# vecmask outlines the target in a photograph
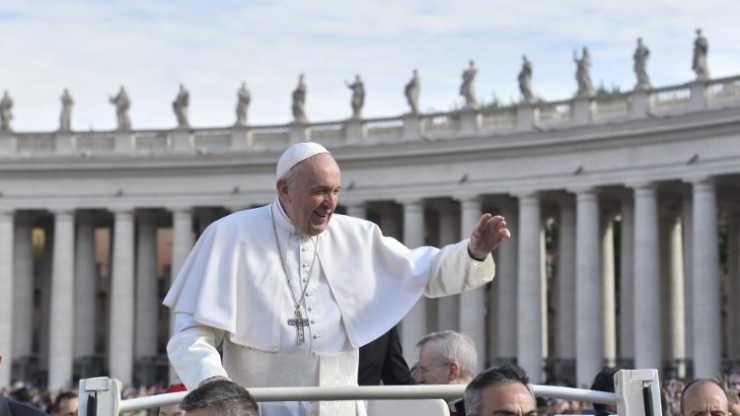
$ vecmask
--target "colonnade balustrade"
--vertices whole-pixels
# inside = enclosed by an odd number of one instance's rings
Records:
[[[496,250],[497,276],[493,284],[459,296],[435,300],[421,300],[400,324],[404,354],[411,365],[417,361],[416,341],[428,332],[449,329],[464,332],[474,340],[480,359],[479,367],[516,359],[538,384],[553,376],[579,384],[588,383],[604,364],[631,363],[640,368],[665,368],[677,364],[676,372],[706,378],[722,370],[722,357],[740,361],[738,280],[740,224],[736,202],[723,190],[732,181],[718,176],[667,183],[635,183],[614,187],[593,187],[554,191],[525,191],[509,194],[477,194],[391,200],[348,200],[343,207],[348,214],[378,222],[386,235],[398,238],[410,247],[446,244],[467,237],[483,211],[505,215],[513,237]],[[91,357],[104,357],[102,368],[125,383],[147,383],[163,376],[138,363],[161,363],[172,319],[160,304],[171,277],[182,264],[197,235],[212,220],[230,210],[191,206],[161,208],[85,209],[60,208],[47,211],[0,211],[0,348],[13,352],[4,358],[15,365],[0,366],[0,386],[27,376],[22,365],[31,359],[38,374],[47,372],[50,388],[68,387],[76,376],[92,376],[79,363]],[[726,234],[727,276],[720,275],[719,230]],[[43,235],[41,244],[33,235]]]
[[[366,119],[351,118],[346,120],[312,123],[293,122],[288,124],[268,125],[232,126],[221,128],[187,128],[114,131],[0,132],[0,157],[38,157],[61,156],[91,157],[102,155],[220,154],[238,151],[254,151],[284,149],[288,144],[306,141],[316,141],[328,146],[393,143],[444,140],[474,137],[483,137],[565,129],[575,127],[603,125],[634,120],[677,116],[698,111],[740,106],[740,75],[703,81],[698,81],[647,90],[641,90],[604,96],[570,98],[565,100],[512,104],[508,106],[486,106],[446,112],[436,112]]]

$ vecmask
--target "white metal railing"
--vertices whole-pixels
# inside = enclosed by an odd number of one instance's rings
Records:
[[[621,370],[615,374],[615,394],[590,390],[546,385],[529,385],[535,396],[584,401],[593,403],[616,404],[618,415],[641,416],[661,416],[660,391],[657,369],[645,370]],[[373,400],[458,399],[463,397],[465,385],[421,385],[415,386],[312,387],[256,388],[247,389],[257,402],[308,400],[312,401],[327,400]],[[121,400],[121,384],[117,380],[104,377],[80,380],[80,406],[78,415],[115,416],[123,412],[141,410],[179,403],[186,396],[187,392],[171,393],[125,400]]]

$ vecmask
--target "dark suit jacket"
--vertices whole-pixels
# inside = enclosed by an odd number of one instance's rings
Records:
[[[45,412],[27,405],[0,396],[0,416],[47,416]]]
[[[360,352],[358,378],[358,385],[379,385],[381,381],[386,385],[401,385],[416,384],[410,374],[410,370],[403,356],[400,341],[396,327],[393,328],[376,340],[360,348]]]

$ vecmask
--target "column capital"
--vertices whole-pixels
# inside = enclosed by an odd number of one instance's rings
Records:
[[[524,191],[513,194],[520,204],[524,201],[539,201],[541,194],[540,192],[535,190],[536,191]]]
[[[684,178],[684,182],[689,182],[692,186],[692,192],[710,191],[714,189],[717,180],[713,177],[707,176],[695,176],[693,177]]]
[[[55,217],[58,216],[73,216],[76,212],[77,211],[73,208],[59,208],[55,209],[51,209],[50,211]]]
[[[635,191],[643,189],[654,189],[657,187],[656,183],[651,181],[645,180],[636,180],[634,181],[627,182],[626,181],[625,186]]]
[[[412,207],[416,206],[423,207],[424,203],[424,199],[422,198],[401,198],[394,200],[398,203],[401,204],[404,208],[405,209],[408,207]]]
[[[567,192],[574,194],[578,197],[578,196],[586,194],[598,195],[599,191],[597,187],[593,186],[575,186],[577,187],[573,187],[567,188]]]
[[[126,215],[133,216],[134,212],[134,208],[130,207],[115,207],[107,209],[116,216],[122,215]]]
[[[165,208],[168,211],[174,214],[175,213],[187,213],[192,214],[194,210],[194,207],[190,206],[170,206]]]
[[[482,197],[480,194],[474,193],[460,193],[451,195],[452,199],[461,203],[473,201],[474,202],[482,202]]]

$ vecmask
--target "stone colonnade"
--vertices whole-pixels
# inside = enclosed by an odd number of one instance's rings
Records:
[[[727,207],[718,187],[722,180],[700,178],[677,183],[636,183],[614,188],[591,188],[505,194],[456,195],[443,198],[408,198],[394,201],[362,200],[341,201],[347,214],[378,222],[385,234],[399,238],[410,247],[447,244],[467,237],[483,211],[505,215],[514,237],[496,251],[497,277],[494,284],[456,297],[420,301],[401,323],[401,342],[410,365],[416,361],[416,341],[427,332],[448,329],[464,332],[473,338],[480,356],[479,367],[514,360],[528,370],[534,383],[545,382],[546,375],[568,379],[580,385],[588,383],[604,364],[689,371],[696,377],[710,377],[721,370],[723,354],[731,360],[740,360],[740,267],[740,212]],[[50,388],[69,387],[75,376],[93,376],[102,369],[125,383],[152,382],[154,366],[167,367],[162,355],[167,336],[167,310],[158,305],[169,283],[169,270],[178,270],[194,241],[193,237],[227,209],[207,210],[201,207],[174,207],[163,209],[60,210],[0,212],[0,351],[13,351],[0,369],[0,386],[8,386],[13,379],[30,377],[29,367],[47,373]],[[720,275],[718,212],[725,213],[728,274]],[[108,230],[109,270],[100,270],[100,229]],[[171,230],[171,248],[164,244],[159,231]],[[43,230],[44,244],[35,242],[37,230]],[[161,270],[163,255],[169,268]]]

